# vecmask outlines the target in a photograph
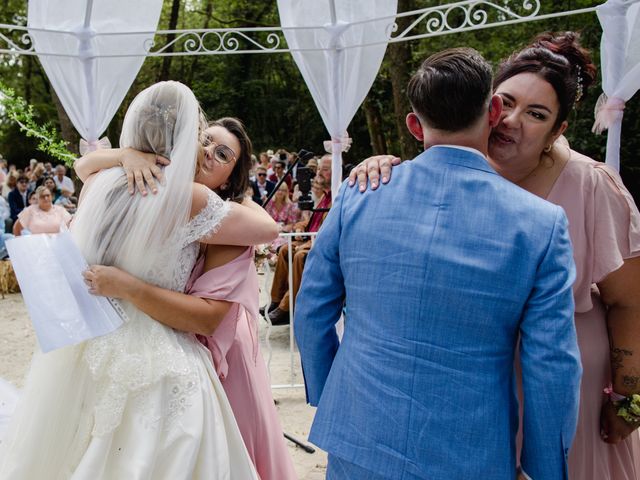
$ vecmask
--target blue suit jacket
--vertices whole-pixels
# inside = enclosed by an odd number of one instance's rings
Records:
[[[309,440],[335,455],[391,479],[515,479],[515,440],[518,404],[514,391],[513,354],[520,336],[525,399],[523,468],[535,480],[566,479],[566,456],[575,431],[581,370],[574,326],[572,284],[576,275],[564,211],[499,177],[482,156],[466,150],[437,146],[393,169],[393,181],[377,191],[362,193],[344,186],[309,255],[296,305],[295,331],[301,354],[309,402],[318,407]],[[347,311],[343,341],[339,346],[334,327],[345,302]]]
[[[8,195],[8,202],[10,206],[10,218],[15,222],[17,219],[18,215],[23,209],[27,207],[20,193],[16,186]],[[27,190],[27,199],[30,192]]]

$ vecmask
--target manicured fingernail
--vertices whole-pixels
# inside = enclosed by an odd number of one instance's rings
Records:
[[[378,184],[376,181],[373,181],[372,183],[372,187],[373,189],[377,188]]]
[[[355,183],[354,181],[349,181],[349,186],[352,187]]]
[[[359,190],[360,192],[364,192],[365,191],[365,187],[364,185],[360,185]]]
[[[382,180],[383,183],[387,183],[389,179],[387,178],[389,177],[383,177]]]

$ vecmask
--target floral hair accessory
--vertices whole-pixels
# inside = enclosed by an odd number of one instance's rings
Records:
[[[576,92],[574,104],[576,104],[580,101],[583,96],[584,90],[583,86],[582,69],[580,65],[576,65],[576,73],[577,71],[576,78]]]

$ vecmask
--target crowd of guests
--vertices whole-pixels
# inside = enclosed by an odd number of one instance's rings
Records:
[[[54,168],[51,163],[43,163],[31,158],[29,165],[24,169],[19,169],[13,164],[9,165],[5,159],[0,159],[0,218],[2,222],[2,228],[0,232],[0,259],[5,259],[8,255],[5,244],[6,240],[12,237],[33,233],[58,233],[62,225],[67,225],[76,209],[77,201],[74,196],[75,186],[64,165],[58,165]]]
[[[313,210],[301,210],[297,203],[302,194],[296,179],[296,154],[280,150],[261,152],[254,164],[254,173],[251,184],[253,200],[264,207],[274,220],[278,223],[280,231],[284,233],[301,233],[292,239],[292,286],[293,300],[289,296],[289,250],[287,237],[281,236],[269,246],[270,257],[275,265],[274,279],[271,289],[271,302],[266,313],[274,326],[289,323],[290,315],[301,280],[306,257],[312,245],[313,237],[304,234],[318,231],[331,205],[331,154],[309,159],[305,166],[311,171],[314,177],[311,183],[310,195],[313,202]],[[295,165],[291,173],[287,173],[290,165]],[[277,186],[277,190],[265,205],[265,203]]]

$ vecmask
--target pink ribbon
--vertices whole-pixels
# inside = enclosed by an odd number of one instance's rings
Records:
[[[334,149],[344,152],[348,152],[352,144],[352,137],[351,139],[345,131],[344,136],[338,137],[334,137],[330,140],[324,141],[323,144],[325,151],[329,153],[333,153]]]
[[[624,108],[625,108],[625,101],[620,98],[614,97],[609,98],[604,94],[602,94],[597,101],[595,108],[595,121],[592,130],[593,133],[600,134],[614,123],[622,120]]]
[[[98,140],[94,140],[88,142],[82,138],[79,143],[79,152],[81,156],[85,155],[86,153],[94,151],[100,149],[106,149],[111,148],[111,144],[108,138],[106,136]]]

